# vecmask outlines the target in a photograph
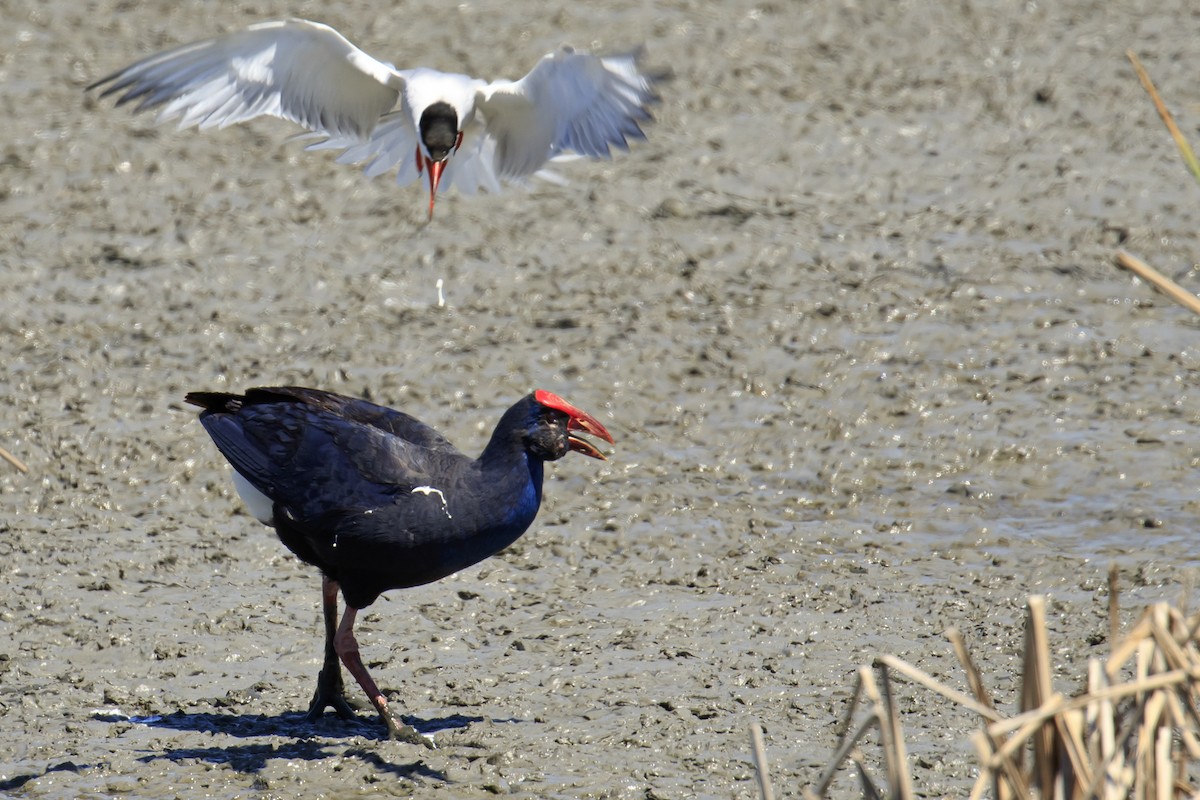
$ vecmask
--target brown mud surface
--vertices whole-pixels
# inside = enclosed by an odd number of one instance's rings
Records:
[[[820,773],[859,665],[891,652],[962,688],[962,675],[941,632],[962,628],[1002,706],[1015,707],[1026,595],[1048,594],[1059,689],[1072,692],[1086,658],[1106,652],[1105,569],[1120,565],[1126,622],[1143,604],[1187,595],[1199,560],[1197,320],[1112,265],[1115,248],[1129,248],[1195,290],[1200,198],[1123,54],[1135,47],[1189,132],[1197,128],[1195,4],[786,2],[564,4],[548,15],[546,3],[78,2],[0,2],[0,211],[1,444],[29,463],[28,475],[0,465],[0,791],[29,798],[338,796],[668,798],[755,796],[746,727],[763,723],[777,791],[786,796]],[[416,414],[475,452],[504,408],[533,387],[556,391],[601,418],[618,439],[608,465],[575,458],[552,465],[536,527],[504,555],[433,586],[388,595],[360,618],[363,653],[376,678],[438,750],[382,740],[375,719],[303,721],[319,664],[319,579],[240,508],[223,462],[182,398],[185,391],[295,382],[370,397]],[[325,20],[380,58],[515,78],[558,43],[612,50],[645,41],[651,63],[674,69],[649,140],[609,163],[566,165],[567,188],[545,184],[495,197],[442,196],[434,224],[425,225],[425,195],[284,142],[295,129],[275,120],[202,134],[161,127],[83,95],[83,86],[151,50],[288,14]],[[972,779],[971,716],[909,685],[900,687],[915,780],[926,794],[964,794]]]

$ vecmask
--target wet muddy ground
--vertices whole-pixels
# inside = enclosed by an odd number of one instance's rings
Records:
[[[0,791],[33,798],[358,796],[627,798],[754,797],[746,727],[762,722],[777,792],[792,795],[821,772],[858,665],[892,652],[959,687],[966,686],[942,631],[962,628],[1000,704],[1015,707],[1026,595],[1048,594],[1059,690],[1072,691],[1086,659],[1107,651],[1105,569],[1120,565],[1126,623],[1145,602],[1196,598],[1198,321],[1112,265],[1124,246],[1196,290],[1200,198],[1123,55],[1135,47],[1190,133],[1197,129],[1192,4],[1001,3],[761,2],[564,5],[548,16],[543,3],[88,3],[0,3],[0,111],[7,121],[0,149],[0,350],[4,357],[0,443],[29,463],[28,475],[0,463]],[[618,439],[607,465],[574,458],[553,465],[536,527],[504,555],[433,586],[388,595],[360,618],[360,643],[373,674],[438,750],[385,741],[376,721],[302,720],[319,665],[319,579],[240,508],[223,462],[181,397],[187,391],[295,382],[373,398],[421,417],[477,452],[503,408],[535,386],[557,392],[600,417]],[[481,197],[444,196],[426,226],[423,194],[288,145],[289,125],[270,120],[214,133],[176,132],[84,96],[84,85],[151,50],[287,14],[323,19],[380,58],[514,78],[561,41],[604,50],[646,42],[650,62],[674,69],[649,140],[609,163],[566,165],[569,184]],[[910,685],[900,688],[914,778],[926,795],[964,794],[973,777],[970,716]]]

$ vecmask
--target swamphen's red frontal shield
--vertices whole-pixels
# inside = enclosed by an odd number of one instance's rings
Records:
[[[410,727],[400,725],[362,662],[352,630],[356,614],[385,591],[433,582],[500,552],[527,531],[541,505],[544,465],[573,451],[602,460],[603,454],[579,434],[587,434],[613,444],[613,438],[598,420],[552,393],[539,390],[517,401],[501,418],[482,454],[474,460],[462,454],[441,434],[408,414],[355,398],[299,387],[252,388],[243,395],[209,392],[189,392],[186,401],[203,409],[199,419],[234,470],[235,487],[257,518],[275,529],[283,543],[300,559],[321,569],[326,640],[324,664],[308,714],[313,720],[331,706],[344,718],[353,714],[344,699],[339,660],[357,680],[384,721],[391,737],[424,742]],[[337,622],[337,594],[340,588],[347,607]]]

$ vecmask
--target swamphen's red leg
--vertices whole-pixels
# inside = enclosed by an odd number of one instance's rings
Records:
[[[382,694],[368,672],[360,657],[358,645],[353,633],[353,627],[356,616],[357,609],[347,606],[334,638],[334,646],[343,663],[365,692],[387,727],[390,738],[434,748],[432,740],[420,734],[415,728],[396,719],[391,712],[386,699]]]
[[[335,645],[335,638],[337,631],[337,595],[340,587],[337,582],[323,575],[322,580],[322,601],[325,630],[325,643],[324,664],[318,678],[317,687],[309,707],[307,719],[313,721],[319,719],[327,707],[332,707],[341,719],[353,719],[354,714],[344,695],[344,686],[341,673],[341,667]]]

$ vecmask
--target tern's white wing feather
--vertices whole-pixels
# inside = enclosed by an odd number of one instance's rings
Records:
[[[482,90],[476,104],[486,123],[488,134],[497,141],[495,170],[502,178],[519,178],[538,172],[549,159],[567,150],[586,156],[608,158],[612,146],[627,150],[628,140],[645,138],[639,124],[652,119],[647,107],[657,100],[651,80],[638,69],[636,55],[598,56],[563,48],[542,58],[529,74],[517,82],[497,81]]]
[[[415,155],[419,136],[407,112],[397,111],[384,115],[368,140],[362,140],[352,137],[333,137],[310,145],[305,149],[314,150],[332,149],[344,151],[337,158],[337,163],[350,164],[363,164],[364,175],[375,177],[399,166],[397,181],[400,185],[407,185],[418,177]]]
[[[405,80],[394,68],[367,55],[327,25],[297,19],[256,24],[242,31],[179,47],[151,56],[99,80],[91,88],[109,84],[102,95],[122,93],[117,105],[137,101],[135,111],[158,109],[159,121],[178,119],[181,128],[198,125],[201,129],[226,126],[264,115],[282,117],[320,133],[362,139],[371,133],[382,115],[394,107]]]

